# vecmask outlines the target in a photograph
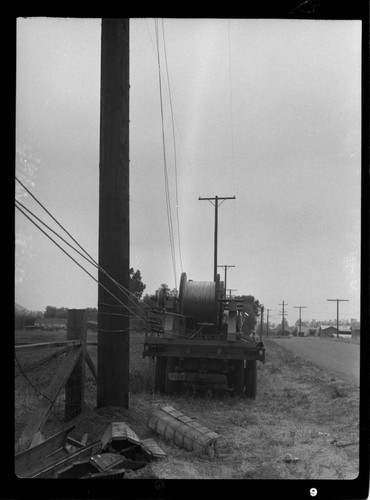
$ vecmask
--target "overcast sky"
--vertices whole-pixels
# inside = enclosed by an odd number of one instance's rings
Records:
[[[301,319],[336,319],[336,304],[326,299],[349,299],[340,305],[340,318],[359,318],[360,311],[361,53],[361,21],[167,19],[158,21],[166,153],[175,241],[176,274],[173,269],[167,219],[156,33],[154,19],[130,19],[130,266],[140,270],[148,293],[154,293],[161,283],[178,288],[182,270],[190,280],[213,281],[214,208],[209,201],[198,201],[198,197],[235,196],[236,200],[226,200],[219,208],[218,265],[235,265],[227,273],[227,286],[240,294],[252,294],[270,310],[270,321],[280,321],[281,302],[286,301],[289,325],[298,320],[298,306],[306,306]],[[17,154],[16,175],[97,261],[98,215],[101,19],[26,18],[17,22]],[[44,310],[47,305],[72,308],[97,307],[97,284],[22,215],[16,211],[15,302],[31,310]],[[44,220],[51,221],[18,183],[15,197]],[[97,278],[95,269],[80,258],[81,264]],[[175,149],[169,95],[174,113]],[[178,243],[177,215],[179,220],[180,250]],[[176,208],[176,171],[178,212]]]

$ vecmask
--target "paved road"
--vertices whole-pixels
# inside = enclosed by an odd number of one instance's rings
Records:
[[[295,354],[300,356],[320,366],[325,368],[334,375],[346,381],[354,384],[359,388],[360,352],[360,345],[356,344],[331,340],[327,340],[312,338],[303,338],[294,337],[287,339],[270,339],[289,349]]]

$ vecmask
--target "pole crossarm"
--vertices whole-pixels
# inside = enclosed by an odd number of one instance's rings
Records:
[[[209,201],[215,206],[211,201],[222,200],[222,202],[226,200],[232,199],[236,199],[235,195],[231,197],[222,197],[218,196],[212,197],[199,197],[198,200],[205,200]]]

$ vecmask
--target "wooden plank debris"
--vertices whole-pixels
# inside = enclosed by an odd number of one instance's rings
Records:
[[[124,457],[118,454],[112,453],[101,453],[103,454],[98,454],[90,458],[90,462],[95,465],[98,471],[102,472],[106,472],[111,469],[115,468],[119,465],[124,461]]]
[[[126,470],[122,468],[123,469],[118,469],[105,472],[97,473],[93,474],[89,474],[80,478],[81,479],[123,479],[125,474]]]
[[[89,458],[84,460],[75,461],[66,466],[55,471],[55,477],[59,479],[67,479],[82,478],[98,472],[98,469],[91,462]]]
[[[69,427],[51,438],[21,453],[17,458],[17,472],[19,477],[40,478],[116,478],[123,477],[125,470],[138,470],[148,465],[150,459],[164,458],[166,454],[153,438],[142,439],[124,422],[112,422],[105,430],[101,440],[89,446],[85,446],[89,435],[85,433],[80,442],[66,435],[75,427]],[[184,422],[193,421],[179,412],[175,412]],[[44,456],[48,460],[39,460]],[[56,451],[62,452],[57,455]]]
[[[162,458],[166,457],[166,454],[155,441],[155,440],[151,438],[147,438],[142,440],[140,445],[143,450],[149,458]]]
[[[38,470],[46,467],[52,463],[55,459],[56,453],[60,451],[64,452],[63,455],[67,454],[65,447],[67,439],[67,435],[75,426],[73,425],[66,428],[40,443],[22,452],[15,455],[15,474],[19,477],[29,477]]]
[[[109,445],[118,451],[122,450],[128,447],[128,443],[131,443],[135,445],[140,445],[141,440],[133,430],[124,422],[112,422],[107,428],[104,433],[102,439],[102,450],[107,450]]]
[[[75,452],[59,459],[54,462],[48,466],[43,468],[32,475],[26,477],[39,478],[56,478],[56,472],[60,471],[61,469],[73,464],[74,462],[83,460],[84,459],[88,459],[101,451],[101,441],[97,441],[90,445],[82,448]]]

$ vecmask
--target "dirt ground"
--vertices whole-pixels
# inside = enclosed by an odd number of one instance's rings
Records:
[[[88,400],[85,411],[71,422],[76,425],[70,436],[80,439],[84,433],[89,433],[89,442],[99,439],[109,423],[113,421],[125,421],[141,438],[152,437],[168,455],[135,472],[127,472],[125,478],[196,479],[353,479],[358,476],[359,458],[359,393],[358,389],[330,375],[320,368],[294,355],[268,338],[265,342],[266,350],[266,364],[258,364],[258,393],[255,401],[226,393],[209,390],[202,394],[197,393],[166,396],[152,393],[150,379],[153,366],[149,360],[142,358],[142,335],[134,334],[131,341],[132,361],[132,388],[129,410],[113,407],[94,409],[94,400]],[[146,424],[152,411],[168,404],[190,417],[194,417],[211,430],[219,434],[218,445],[219,454],[215,457],[199,456],[178,446],[151,432]]]

